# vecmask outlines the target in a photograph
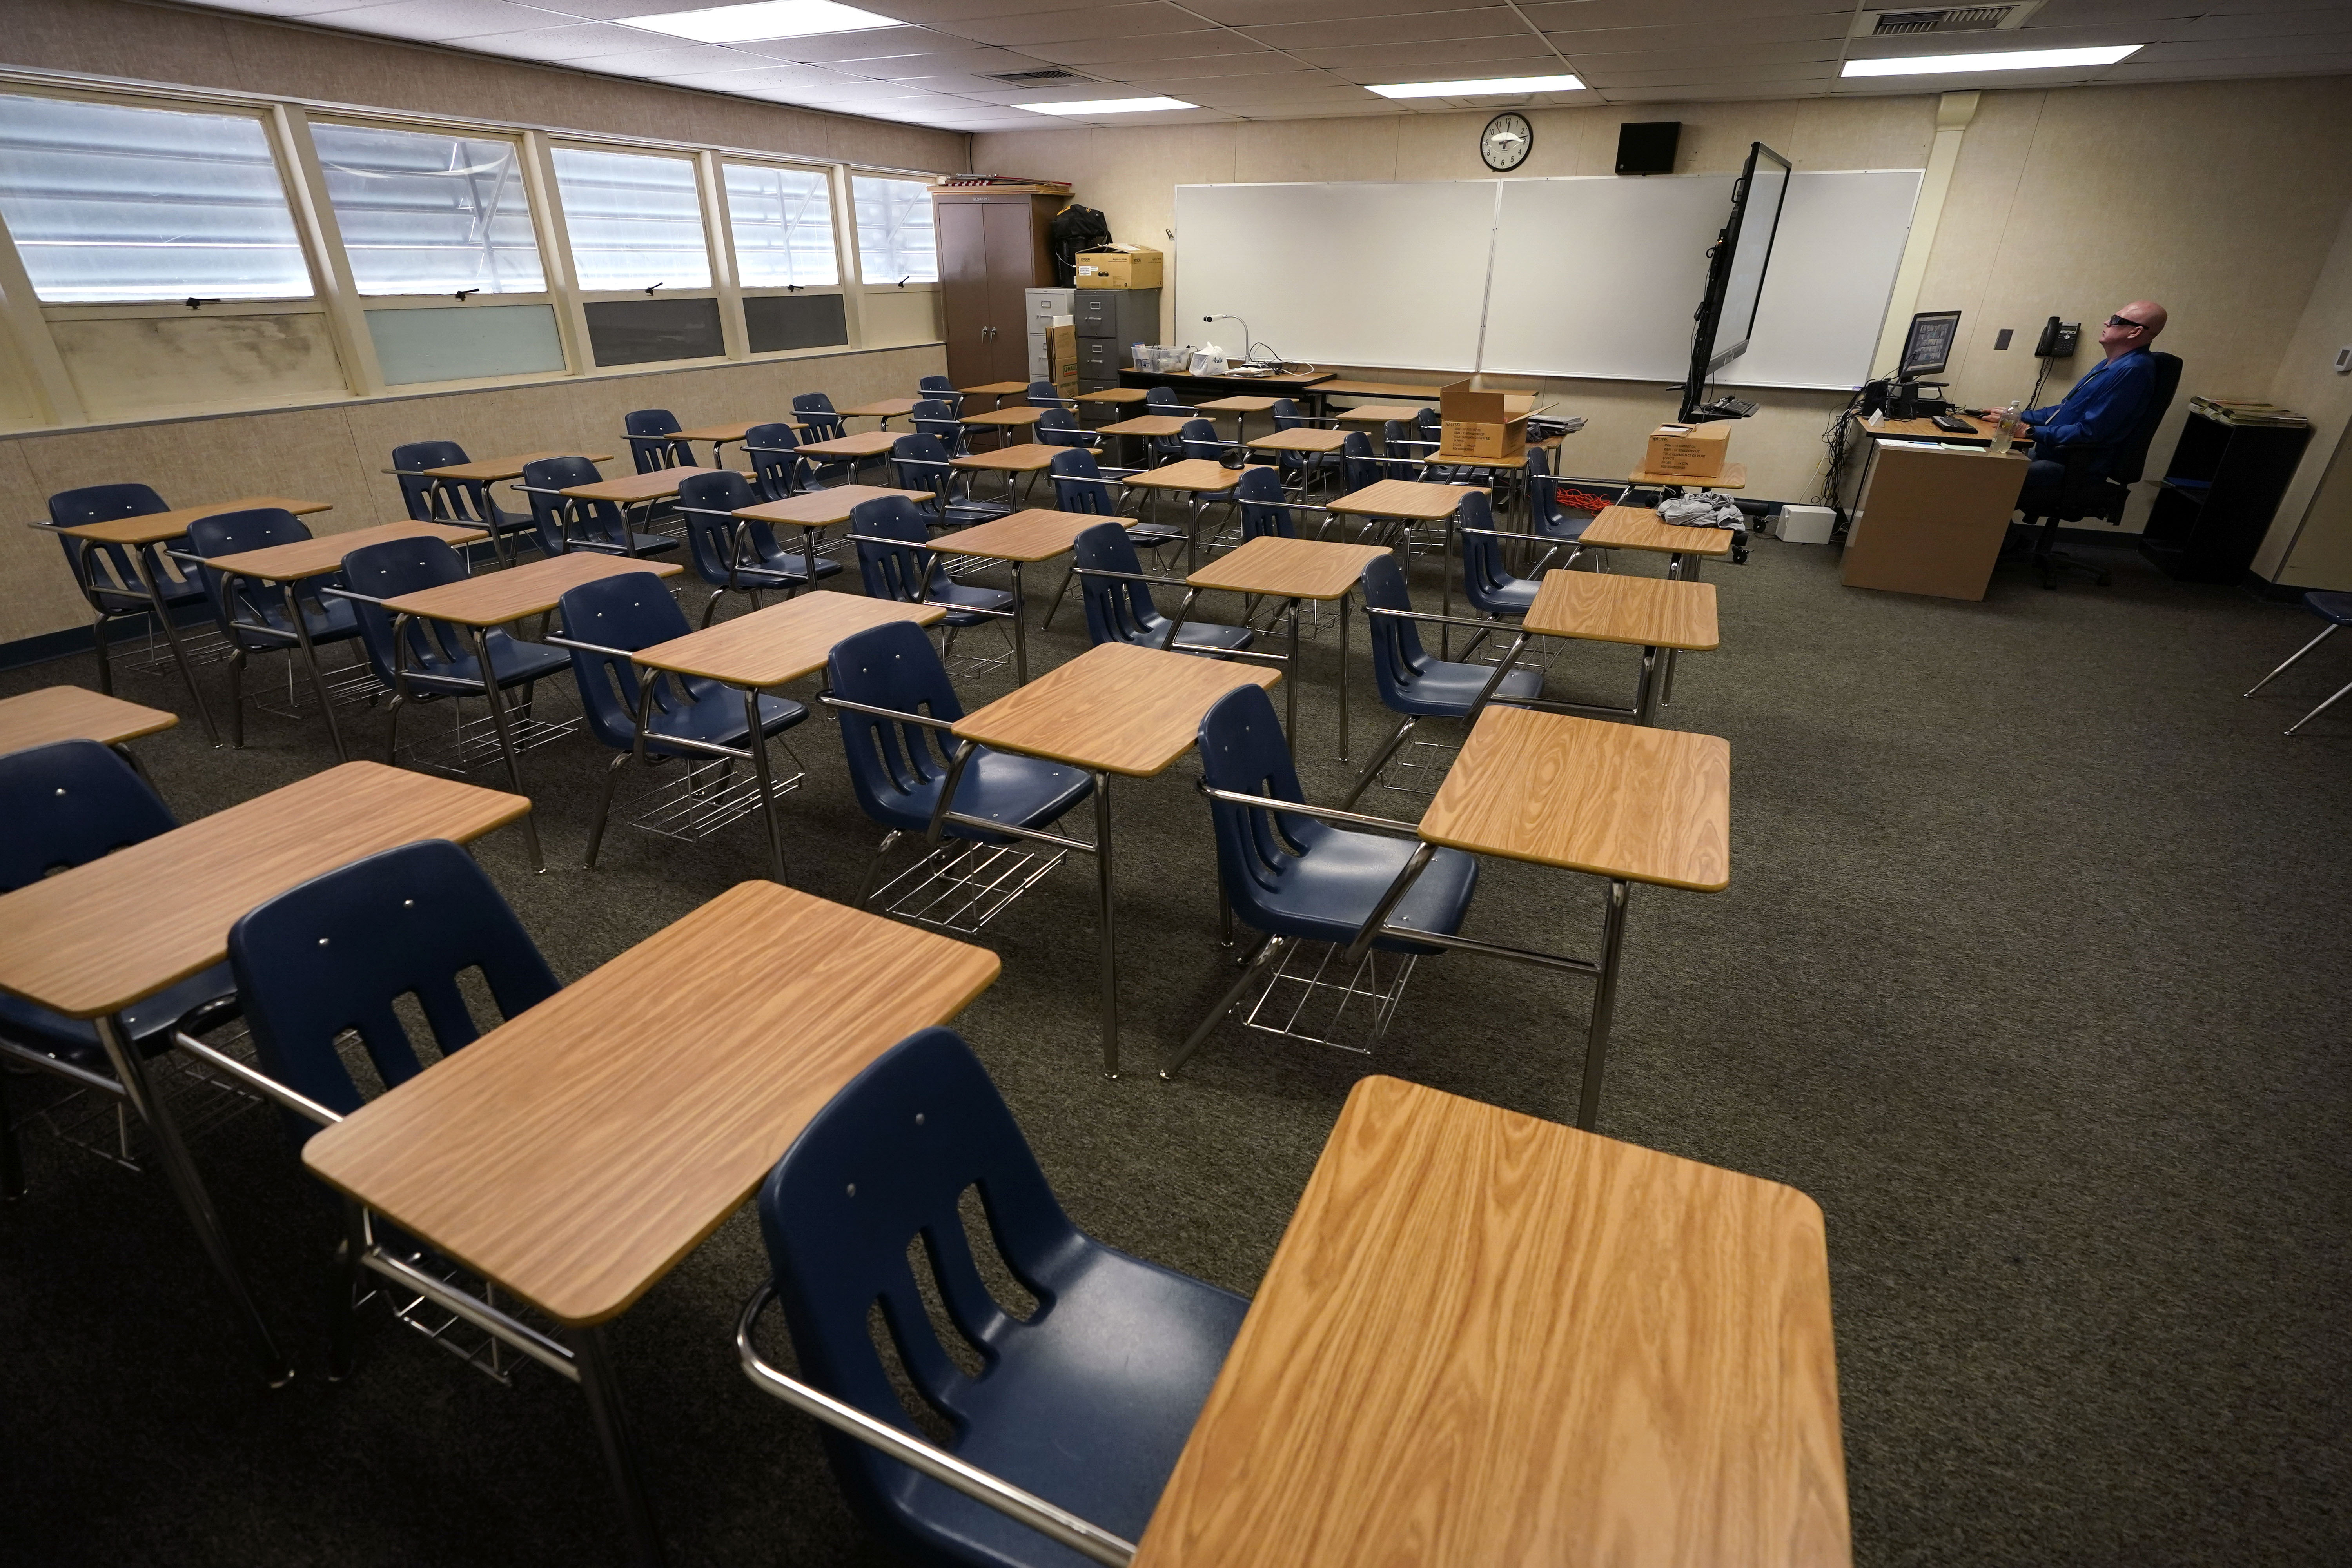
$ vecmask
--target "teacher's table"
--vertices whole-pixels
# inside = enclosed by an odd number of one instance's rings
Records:
[[[1354,1085],[1142,1538],[1132,1568],[1351,1568],[1376,1563],[1441,1568],[1591,1564],[1850,1568],[1851,1548],[1823,1218],[1817,1204],[1793,1189],[1377,1075]]]
[[[1591,1130],[1597,1117],[1632,882],[1702,891],[1720,891],[1729,881],[1728,813],[1729,746],[1717,738],[1508,707],[1486,708],[1418,827],[1427,844],[1601,876],[1610,882],[1601,958],[1598,962],[1500,947],[1463,938],[1413,935],[1413,940],[1588,974],[1595,979],[1577,1125]]]
[[[280,589],[285,611],[340,762],[350,759],[334,714],[334,703],[311,640],[307,617],[298,598],[298,585],[307,580],[337,574],[346,553],[370,545],[409,538],[433,538],[457,546],[478,541],[486,529],[472,525],[411,521],[383,524],[204,560],[204,565],[228,577],[274,584]],[[233,729],[242,735],[242,709],[231,714]]]
[[[41,1007],[93,1024],[116,1078],[77,1074],[78,1080],[125,1100],[150,1130],[163,1173],[226,1293],[248,1347],[273,1387],[294,1375],[259,1313],[166,1100],[159,1099],[123,1016],[133,1005],[226,961],[228,929],[249,910],[302,882],[382,850],[432,837],[467,843],[518,818],[529,821],[527,798],[367,762],[343,763],[0,897],[0,987]],[[55,1071],[48,1058],[32,1061]]]
[[[1186,577],[1192,593],[1171,621],[1169,636],[1171,640],[1190,609],[1192,596],[1203,589],[1220,589],[1285,600],[1289,640],[1283,668],[1290,676],[1286,693],[1286,734],[1295,752],[1298,687],[1299,606],[1302,601],[1337,602],[1339,632],[1339,757],[1344,762],[1349,755],[1348,679],[1349,649],[1348,598],[1369,562],[1387,553],[1377,546],[1266,535],[1250,540]]]
[[[31,526],[80,542],[81,547],[115,546],[131,552],[115,558],[130,563],[138,586],[149,599],[151,616],[162,630],[211,744],[217,746],[220,740],[197,682],[193,663],[162,595],[163,571],[153,553],[157,546],[184,535],[190,523],[204,518],[248,510],[273,509],[301,516],[331,510],[332,503],[275,496],[252,496],[226,501],[59,528],[45,521]],[[89,576],[78,555],[75,568],[78,579]]]
[[[1842,581],[1845,585],[1975,601],[1984,597],[1998,554],[2007,536],[2031,459],[2020,449],[1995,456],[1985,444],[1948,439],[1940,431],[1920,439],[1867,421],[1860,426],[1868,447],[1843,552]]]
[[[1270,394],[1278,397],[1297,397],[1331,378],[1332,372],[1312,371],[1297,374],[1277,373],[1260,375],[1202,375],[1175,372],[1146,372],[1126,367],[1118,373],[1120,385],[1146,389],[1165,385],[1189,402],[1228,395],[1255,395]]]
[[[996,978],[1000,963],[991,952],[763,881],[740,884],[308,1140],[302,1161],[321,1180],[433,1247],[529,1301],[560,1322],[624,1511],[632,1561],[657,1564],[664,1556],[603,1327],[622,1314],[747,1200],[808,1121],[874,1058],[915,1030],[950,1021]]]
[[[1631,645],[1643,648],[1634,701],[1631,707],[1596,710],[1626,716],[1641,725],[1654,723],[1660,650],[1706,651],[1720,646],[1714,584],[1557,569],[1547,572],[1520,625],[1528,634]]]
[[[1020,511],[945,535],[938,543],[963,555],[1007,563],[1012,569],[1013,620],[1017,685],[1025,685],[1029,679],[1025,643],[1024,565],[1071,552],[1077,533],[1112,520],[1097,515],[1034,509]]]
[[[773,881],[783,885],[785,878],[776,791],[765,747],[758,698],[763,690],[788,684],[824,669],[833,645],[862,630],[901,619],[926,626],[945,618],[946,608],[819,590],[633,653],[630,659],[642,670],[710,679],[739,689],[743,695],[748,738],[742,750],[672,735],[661,737],[663,746],[751,763],[761,798]],[[640,748],[646,737],[647,672],[636,700]]]
[[[444,584],[386,600],[383,607],[394,615],[394,639],[404,669],[406,647],[404,618],[411,616],[466,628],[479,670],[485,672],[484,694],[511,787],[521,795],[517,740],[502,692],[488,675],[493,668],[487,640],[488,630],[554,611],[566,591],[586,583],[631,573],[649,573],[667,579],[683,570],[675,563],[656,563],[603,552],[581,552],[541,559],[492,574]],[[524,827],[534,872],[544,872],[544,861],[533,820],[525,818]],[[533,723],[531,744],[560,738],[570,727]]]
[[[1086,769],[1095,776],[1096,843],[1091,845],[951,813],[957,822],[1092,853],[1097,857],[1101,964],[1101,1032],[1105,1074],[1118,1075],[1118,1000],[1110,784],[1113,775],[1156,777],[1192,748],[1202,718],[1228,691],[1248,683],[1269,688],[1281,677],[1268,668],[1110,642],[1097,647],[969,715],[952,727],[956,738]]]

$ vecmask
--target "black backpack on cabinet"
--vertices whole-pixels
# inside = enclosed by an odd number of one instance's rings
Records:
[[[1075,280],[1075,257],[1083,252],[1099,248],[1112,242],[1112,233],[1101,212],[1074,204],[1055,215],[1051,221],[1050,237],[1051,256],[1056,287],[1072,287]]]

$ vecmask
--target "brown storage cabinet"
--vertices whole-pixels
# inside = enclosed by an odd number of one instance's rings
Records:
[[[1031,185],[934,191],[936,233],[945,322],[949,377],[958,387],[1029,380],[1025,289],[1053,286],[1050,244],[1050,220],[1073,199],[1066,192],[1045,193]]]

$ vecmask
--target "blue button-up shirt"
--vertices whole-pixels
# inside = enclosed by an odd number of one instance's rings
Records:
[[[2054,457],[2052,447],[2083,445],[2110,448],[2126,439],[2144,414],[2153,391],[2155,362],[2147,349],[2136,349],[2095,367],[2071,389],[2059,404],[2025,411],[2022,417],[2032,426],[2038,457]],[[2094,472],[2104,472],[2106,456],[2103,453],[2092,460]]]

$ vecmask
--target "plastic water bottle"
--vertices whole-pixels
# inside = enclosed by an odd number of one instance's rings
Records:
[[[1996,428],[1990,450],[1992,455],[2004,455],[2011,449],[2018,431],[2021,401],[2013,399],[1999,412],[1995,421]]]

